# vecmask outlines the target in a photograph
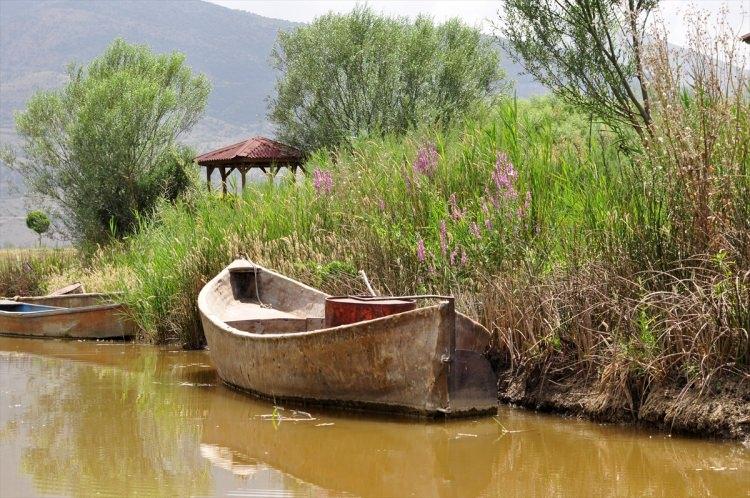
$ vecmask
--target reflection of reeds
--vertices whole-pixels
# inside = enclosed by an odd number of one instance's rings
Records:
[[[16,444],[23,448],[22,470],[29,475],[39,493],[76,496],[188,496],[209,494],[212,485],[210,470],[197,452],[200,429],[193,421],[200,418],[204,411],[197,399],[188,395],[178,381],[182,372],[173,373],[174,355],[162,354],[155,350],[130,351],[128,355],[91,345],[76,342],[64,344],[58,353],[100,364],[80,364],[76,361],[18,355],[3,359],[16,374],[14,379],[28,379],[25,387],[9,386],[22,393],[18,417],[29,430],[16,436]]]
[[[695,439],[673,437],[614,426],[600,426],[585,422],[543,416],[535,419],[507,410],[500,413],[507,425],[526,432],[517,436],[500,438],[496,451],[499,459],[496,465],[504,472],[496,474],[487,495],[508,496],[577,496],[586,495],[609,496],[735,496],[744,494],[748,484],[747,468],[750,464],[750,454],[741,444],[713,443]]]

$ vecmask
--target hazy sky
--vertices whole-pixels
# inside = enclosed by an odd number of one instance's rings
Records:
[[[375,0],[366,3],[377,12],[414,17],[421,13],[426,13],[439,21],[458,16],[470,25],[478,25],[486,32],[491,32],[490,20],[496,20],[501,1],[473,0],[450,1],[446,0]],[[231,8],[244,10],[264,16],[302,22],[308,22],[320,15],[330,11],[341,12],[348,12],[359,2],[347,0],[269,0],[208,0],[214,3]],[[670,27],[670,42],[680,45],[685,45],[685,33],[681,23],[682,13],[688,6],[693,5],[713,13],[718,13],[723,6],[727,6],[729,13],[728,24],[742,33],[750,32],[750,0],[662,0],[662,16]]]

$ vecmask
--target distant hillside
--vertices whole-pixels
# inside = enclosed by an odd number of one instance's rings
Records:
[[[202,151],[256,134],[274,134],[266,119],[267,100],[273,91],[276,76],[268,61],[278,31],[295,29],[296,23],[261,16],[197,0],[128,0],[106,1],[56,0],[0,0],[0,142],[16,142],[13,124],[13,112],[24,108],[26,100],[37,90],[58,87],[66,81],[65,67],[72,61],[84,64],[101,53],[114,38],[121,37],[130,42],[149,44],[156,52],[181,51],[187,55],[187,63],[195,70],[207,74],[213,85],[205,117],[184,140]],[[11,208],[15,217],[23,213],[22,199],[12,186],[19,187],[19,180],[0,164],[0,207],[7,212],[0,215],[0,245],[16,241],[26,228],[2,218]],[[544,89],[529,77],[520,75],[520,68],[502,53],[502,62],[510,79],[517,81],[517,92],[520,97],[543,93]]]
[[[0,1],[0,123],[6,134],[12,126],[12,112],[23,108],[26,100],[36,89],[56,87],[65,81],[65,68],[70,61],[85,63],[102,52],[114,38],[121,37],[130,42],[149,44],[156,52],[181,51],[187,55],[187,62],[193,69],[207,74],[213,85],[205,119],[190,138],[190,142],[202,149],[249,134],[270,131],[265,120],[267,96],[272,92],[275,76],[268,60],[278,31],[294,29],[295,23],[272,19],[195,0],[123,1],[90,1],[66,0],[17,1]]]

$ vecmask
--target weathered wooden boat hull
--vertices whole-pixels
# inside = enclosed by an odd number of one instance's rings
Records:
[[[111,296],[103,294],[70,294],[66,295],[31,297],[21,297],[3,303],[16,303],[20,307],[18,312],[13,312],[0,310],[0,334],[33,337],[56,338],[105,339],[130,337],[136,334],[136,326],[126,317],[126,308],[121,304],[104,302]]]
[[[203,288],[198,298],[204,331],[212,359],[221,378],[229,384],[264,397],[378,411],[397,412],[422,416],[455,416],[495,412],[497,407],[495,375],[482,353],[489,341],[489,333],[478,324],[455,312],[452,301],[363,322],[323,329],[323,311],[326,294],[258,266],[256,287],[262,303],[273,304],[276,309],[262,308],[243,292],[243,283],[233,280],[231,269],[250,263],[238,261],[223,271]]]

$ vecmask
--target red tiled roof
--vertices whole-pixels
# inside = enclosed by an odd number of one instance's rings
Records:
[[[281,163],[290,162],[299,162],[302,158],[302,152],[294,147],[263,137],[258,136],[212,151],[199,155],[194,159],[200,164],[206,164],[216,162],[222,162],[227,163],[233,161],[247,163],[260,163],[277,162]]]

